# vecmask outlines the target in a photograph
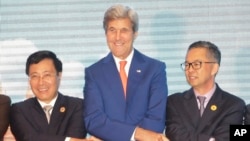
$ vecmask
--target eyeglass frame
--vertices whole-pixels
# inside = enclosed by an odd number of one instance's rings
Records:
[[[29,80],[33,82],[37,82],[41,79],[43,81],[50,82],[53,78],[54,77],[58,75],[55,73],[50,72],[46,72],[41,74],[36,73],[32,74],[29,75]]]
[[[202,61],[195,61],[190,63],[186,62],[180,64],[180,65],[183,71],[189,70],[190,68],[191,65],[193,69],[196,70],[200,69],[202,67],[202,63],[216,63],[218,62],[214,62]],[[199,63],[199,68],[195,68],[194,65],[194,63]],[[187,65],[188,63],[188,67],[186,67]]]

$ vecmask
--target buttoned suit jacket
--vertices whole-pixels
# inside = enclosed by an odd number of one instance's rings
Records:
[[[79,98],[71,97],[59,93],[51,114],[50,123],[48,125],[47,119],[45,113],[42,108],[38,101],[35,97],[25,100],[25,101],[13,104],[11,108],[11,119],[10,123],[11,127],[11,130],[15,137],[17,141],[64,141],[66,136],[67,137],[84,138],[86,135],[83,119],[83,110],[82,106],[83,104],[83,100]]]
[[[165,107],[167,96],[166,68],[165,63],[159,61],[148,57],[142,54],[138,51],[134,49],[134,53],[129,71],[127,87],[127,93],[125,98],[119,74],[113,57],[111,53],[96,63],[85,69],[85,77],[84,98],[85,108],[84,113],[86,128],[90,134],[106,141],[129,141],[136,126],[157,132],[163,133],[165,125]]]
[[[10,108],[11,100],[8,96],[0,94],[0,141],[4,140],[3,139],[3,137],[5,133],[6,132],[9,125],[9,118]]]
[[[178,93],[168,96],[167,106],[166,135],[172,141],[208,141],[212,136],[217,141],[229,141],[230,129],[230,124],[242,124],[244,112],[244,108],[245,104],[243,100],[235,96],[224,91],[217,85],[216,89],[213,95],[207,105],[201,118],[198,107],[197,102],[193,89],[191,89],[182,93]]]

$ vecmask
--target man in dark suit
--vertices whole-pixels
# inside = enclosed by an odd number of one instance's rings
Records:
[[[218,72],[220,64],[221,56],[220,51],[217,46],[210,42],[204,41],[197,41],[190,45],[187,52],[185,62],[181,64],[182,68],[185,72],[187,82],[189,83],[192,88],[182,93],[177,93],[169,96],[167,103],[166,132],[166,136],[168,136],[171,141],[229,141],[230,124],[242,124],[244,109],[245,104],[243,100],[225,91],[223,91],[215,81],[215,77]]]
[[[82,117],[83,113],[83,107],[82,109],[83,99],[62,95],[58,90],[62,74],[62,63],[53,52],[49,51],[39,51],[30,55],[27,60],[26,65],[26,73],[29,77],[29,81],[30,85],[35,97],[25,100],[25,101],[13,104],[11,108],[11,118],[10,122],[12,131],[17,141],[85,141],[88,139],[84,139],[86,135],[86,131],[84,127],[84,122]],[[47,113],[45,107],[50,107]]]
[[[244,121],[245,126],[246,125],[250,125],[250,104],[247,104],[245,108],[246,108],[245,110]]]
[[[136,12],[128,7],[121,5],[114,5],[107,10],[104,17],[103,27],[105,31],[107,44],[111,52],[105,57],[85,70],[85,76],[84,99],[85,107],[84,111],[86,128],[89,133],[105,141],[127,141],[132,140],[155,141],[161,140],[164,141],[168,139],[163,134],[165,119],[165,106],[167,98],[167,90],[166,73],[165,71],[166,67],[164,63],[148,57],[144,55],[137,50],[133,48],[133,43],[137,35],[138,29],[138,16]],[[125,69],[120,68],[120,61],[126,61]],[[124,72],[126,81],[122,81],[124,77],[118,74]]]
[[[3,139],[3,137],[5,133],[6,132],[9,125],[9,119],[10,107],[11,101],[9,97],[5,95],[0,94],[0,141],[4,140]]]

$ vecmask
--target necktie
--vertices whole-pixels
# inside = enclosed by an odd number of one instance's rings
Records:
[[[45,112],[48,123],[50,122],[50,118],[51,114],[50,111],[51,111],[53,107],[50,105],[45,105],[43,108]]]
[[[202,96],[197,96],[198,99],[200,103],[200,115],[201,117],[203,113],[205,108],[204,104],[205,102],[206,97]]]
[[[120,61],[120,76],[122,83],[125,96],[126,96],[126,92],[127,82],[127,76],[125,70],[125,66],[127,62],[128,61]]]

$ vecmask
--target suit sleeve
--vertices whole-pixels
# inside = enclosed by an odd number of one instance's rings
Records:
[[[144,116],[144,117],[141,121],[138,126],[139,126],[142,128],[160,133],[163,133],[164,127],[165,129],[166,109],[166,105],[167,101],[168,91],[166,76],[166,70],[165,72],[166,67],[164,63],[159,63],[158,67],[157,65],[155,71],[151,77],[149,88],[149,99],[148,97],[149,103],[147,109],[147,111]]]
[[[84,128],[83,111],[83,101],[81,98],[80,100],[76,99],[76,100],[69,101],[69,103],[75,103],[71,105],[68,106],[74,107],[73,111],[71,111],[70,115],[70,119],[67,121],[69,122],[68,125],[64,125],[66,126],[66,131],[65,135],[68,137],[81,138],[85,138],[87,133],[85,127]]]
[[[0,141],[1,139],[4,135],[9,125],[9,121],[10,105],[11,101],[9,97],[5,96],[0,96],[1,100],[0,98],[0,113],[1,111],[0,116]]]
[[[11,121],[10,119],[11,130],[17,140],[24,141],[64,141],[66,137],[62,136],[50,135],[42,133],[37,132],[34,126],[37,126],[29,122],[23,114],[23,112],[19,106],[15,104],[14,103],[11,107]]]
[[[195,128],[194,130],[193,127],[186,127],[184,122],[181,117],[183,117],[178,113],[180,112],[176,109],[175,102],[171,100],[173,99],[168,98],[167,105],[167,112],[166,129],[165,133],[168,138],[172,141],[197,141],[197,139],[194,139],[198,136],[195,132]],[[205,141],[208,141],[208,137],[207,140]]]

